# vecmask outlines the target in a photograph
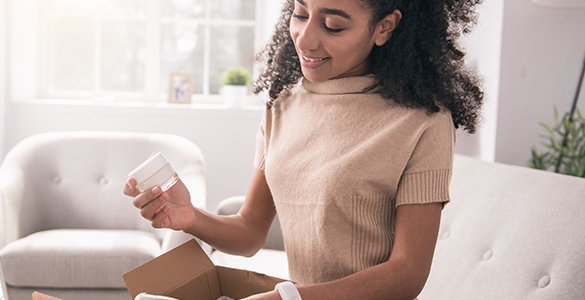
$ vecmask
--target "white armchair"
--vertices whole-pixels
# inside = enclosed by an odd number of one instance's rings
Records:
[[[113,132],[55,132],[32,136],[20,142],[6,156],[0,168],[0,256],[8,289],[8,295],[11,300],[30,299],[32,291],[40,291],[64,299],[130,299],[121,275],[128,271],[191,238],[182,232],[153,229],[132,204],[132,199],[121,193],[128,173],[153,153],[162,152],[189,188],[193,204],[204,209],[206,201],[205,164],[201,151],[195,144],[184,138],[175,135]]]

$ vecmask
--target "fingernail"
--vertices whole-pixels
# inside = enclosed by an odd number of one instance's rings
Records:
[[[154,186],[151,190],[152,193],[154,194],[158,194],[160,191],[160,187],[156,186]]]
[[[163,211],[166,212],[170,211],[170,207],[166,205],[163,207]]]

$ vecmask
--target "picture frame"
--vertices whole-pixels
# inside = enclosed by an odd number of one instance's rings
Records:
[[[168,103],[184,103],[186,104],[191,103],[191,98],[193,93],[194,87],[194,73],[174,72],[169,75]]]

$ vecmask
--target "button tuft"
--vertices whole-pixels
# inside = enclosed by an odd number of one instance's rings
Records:
[[[107,185],[108,183],[108,179],[107,179],[104,177],[102,177],[99,181],[101,185]]]
[[[551,281],[551,280],[550,276],[546,275],[545,274],[538,282],[538,286],[541,288],[543,288],[549,285]]]
[[[493,255],[493,251],[491,250],[489,250],[485,252],[483,256],[483,260],[485,260],[483,261],[491,259]]]
[[[52,179],[55,184],[57,184],[61,182],[61,178],[58,176],[54,176]]]

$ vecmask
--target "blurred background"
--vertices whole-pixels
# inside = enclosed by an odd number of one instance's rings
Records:
[[[242,107],[226,107],[221,94],[221,74],[230,67],[243,67],[254,77],[257,73],[252,62],[252,55],[260,50],[269,38],[280,12],[281,0],[0,0],[0,160],[19,141],[33,134],[59,130],[99,130],[174,133],[190,139],[200,147],[207,160],[208,210],[214,211],[216,204],[224,198],[245,193],[252,173],[256,131],[262,116],[264,96],[246,96]],[[468,51],[467,63],[484,77],[487,98],[482,129],[474,136],[459,133],[457,152],[487,160],[525,166],[532,146],[539,146],[540,122],[553,123],[553,106],[563,113],[569,110],[577,85],[585,51],[585,9],[549,8],[536,5],[530,0],[485,0],[480,9],[480,19],[474,31],[461,42]],[[168,103],[169,76],[176,72],[193,73],[193,92],[191,104]],[[585,104],[581,99],[579,106],[583,111]]]

